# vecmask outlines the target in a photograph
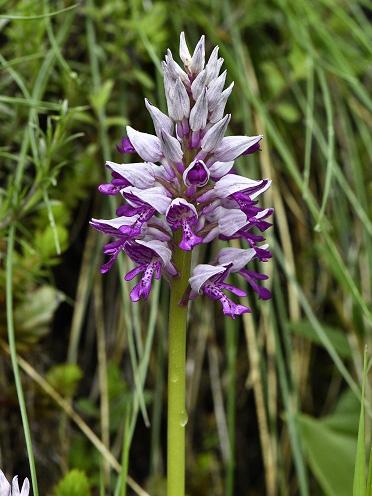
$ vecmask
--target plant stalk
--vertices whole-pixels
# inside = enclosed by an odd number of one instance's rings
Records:
[[[174,253],[174,262],[179,272],[180,276],[174,279],[170,291],[169,324],[168,351],[168,415],[167,438],[167,496],[184,496],[185,492],[185,427],[188,420],[185,401],[186,379],[186,337],[187,315],[187,306],[181,306],[180,301],[188,285],[188,280],[190,276],[191,252],[186,252],[177,247]],[[180,242],[176,232],[175,241]]]

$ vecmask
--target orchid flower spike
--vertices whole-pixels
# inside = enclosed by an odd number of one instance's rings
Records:
[[[225,114],[225,106],[235,84],[228,80],[227,71],[221,72],[223,61],[218,54],[219,50],[216,46],[207,59],[205,51],[206,41],[203,35],[191,52],[184,33],[180,33],[179,64],[169,49],[163,63],[164,87],[168,110],[168,116],[146,98],[145,105],[153,124],[154,133],[141,132],[129,126],[117,147],[119,153],[136,157],[131,163],[105,163],[112,176],[111,182],[99,186],[99,191],[106,195],[116,195],[122,201],[113,219],[91,219],[91,226],[112,238],[104,247],[104,254],[109,257],[101,269],[102,274],[108,272],[121,253],[125,253],[135,266],[124,276],[126,281],[137,280],[130,294],[133,303],[149,297],[153,280],[163,276],[169,281],[180,275],[174,263],[175,250],[193,251],[200,245],[209,243],[216,238],[227,242],[237,239],[241,241],[241,248],[224,247],[213,261],[196,265],[193,269],[183,302],[203,295],[219,303],[224,314],[233,318],[251,310],[247,306],[234,302],[225,292],[231,293],[237,297],[244,297],[247,293],[225,281],[233,273],[262,300],[271,298],[270,290],[261,285],[268,277],[257,271],[257,263],[269,261],[271,255],[263,234],[271,225],[267,219],[274,211],[270,208],[263,208],[258,205],[258,198],[272,185],[269,179],[251,179],[237,174],[234,165],[238,157],[250,155],[260,150],[262,136],[225,136],[232,117],[229,113]]]

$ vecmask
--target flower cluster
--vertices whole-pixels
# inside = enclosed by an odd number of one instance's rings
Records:
[[[29,496],[30,487],[29,480],[25,477],[21,490],[19,489],[18,478],[17,476],[14,477],[11,486],[3,473],[0,469],[0,496]]]
[[[234,82],[225,89],[226,71],[219,74],[224,60],[217,55],[219,50],[216,46],[205,63],[205,41],[202,35],[191,56],[183,33],[181,33],[179,53],[183,68],[174,60],[172,53],[168,50],[163,64],[165,94],[168,110],[167,116],[145,98],[145,104],[154,124],[155,135],[144,133],[127,126],[127,135],[116,148],[121,153],[138,155],[142,162],[120,164],[112,162],[105,163],[112,173],[111,183],[99,185],[99,192],[108,195],[120,195],[124,202],[116,211],[117,217],[108,220],[92,219],[91,224],[94,228],[110,236],[114,240],[105,245],[104,252],[110,258],[101,268],[102,273],[109,271],[120,252],[124,251],[136,266],[124,277],[128,281],[140,276],[130,295],[133,302],[149,297],[153,278],[159,279],[162,274],[168,278],[178,277],[177,269],[172,262],[175,246],[188,251],[200,244],[210,243],[215,237],[226,241],[240,239],[247,243],[248,249],[227,247],[221,250],[213,264],[200,264],[195,267],[189,280],[190,285],[189,298],[202,294],[219,301],[225,314],[234,317],[251,310],[247,307],[233,302],[224,292],[228,291],[238,296],[244,296],[245,292],[225,282],[231,272],[240,275],[262,299],[270,298],[270,291],[258,283],[268,277],[244,267],[253,260],[266,261],[272,256],[262,234],[271,224],[266,220],[272,213],[272,209],[263,209],[257,205],[257,197],[271,186],[270,179],[255,180],[237,175],[234,169],[234,162],[239,156],[251,154],[260,149],[261,136],[224,136],[231,117],[224,113],[227,100],[233,88]]]

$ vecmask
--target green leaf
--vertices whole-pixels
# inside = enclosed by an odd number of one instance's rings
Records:
[[[337,328],[329,326],[323,324],[322,327],[325,333],[335,349],[340,356],[344,358],[351,358],[351,352],[349,344],[345,333]],[[322,343],[318,335],[315,331],[311,323],[306,320],[302,321],[288,324],[291,331],[308,339],[314,343],[322,346]]]
[[[48,381],[58,392],[64,396],[73,396],[75,392],[79,382],[83,376],[81,369],[75,364],[61,364],[53,367],[47,372],[46,377]]]
[[[349,389],[347,389],[340,398],[332,414],[328,415],[322,419],[323,424],[333,430],[346,434],[357,437],[358,429],[358,420],[360,408],[360,404],[354,393]]]
[[[97,114],[103,110],[107,103],[110,97],[113,86],[113,80],[107,80],[96,92],[92,94],[90,99],[91,103]]]
[[[81,470],[73,469],[65,475],[63,479],[59,482],[54,491],[54,496],[90,496],[91,494],[89,483],[88,479],[85,473]]]
[[[286,102],[282,102],[275,106],[276,113],[286,121],[290,123],[293,123],[299,120],[301,116],[298,110],[293,104]]]
[[[310,467],[319,484],[327,496],[350,496],[352,492],[353,481],[352,477],[356,447],[356,439],[352,436],[337,432],[328,427],[322,420],[318,420],[306,415],[299,415],[297,419],[300,427],[301,437],[303,443]]]
[[[372,496],[372,447],[371,447],[369,459],[368,473],[367,488],[366,492],[366,496]]]
[[[48,285],[45,285],[31,292],[26,294],[22,302],[17,305],[15,312],[15,326],[17,337],[20,341],[32,343],[38,340],[48,332],[50,323],[55,311],[59,305],[65,298],[63,293]]]
[[[366,496],[366,474],[365,459],[366,455],[365,434],[365,414],[364,410],[365,392],[365,388],[367,373],[367,351],[365,348],[364,355],[364,362],[363,373],[362,390],[359,423],[357,449],[354,473],[353,492],[353,496]]]
[[[35,235],[35,249],[39,254],[41,258],[47,260],[52,258],[56,256],[55,239],[55,234],[50,224],[42,231],[37,231]],[[58,224],[55,228],[60,243],[61,251],[63,251],[67,248],[68,244],[68,232],[66,228]]]

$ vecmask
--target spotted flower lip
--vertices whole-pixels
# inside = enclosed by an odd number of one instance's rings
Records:
[[[19,487],[18,476],[13,477],[11,485],[0,468],[0,496],[29,496],[30,484],[28,478],[24,479],[21,489]]]
[[[195,207],[182,198],[176,198],[171,203],[166,213],[166,219],[172,230],[182,229],[182,238],[179,247],[186,251],[191,251],[194,247],[202,242],[203,238],[196,235],[193,231],[193,227],[197,225],[198,221],[198,215]]]
[[[228,243],[232,240],[240,240],[241,249],[227,247],[221,250],[214,261],[195,265],[189,281],[190,287],[181,302],[203,295],[219,302],[225,315],[233,318],[250,311],[248,307],[235,302],[224,293],[229,292],[238,297],[245,295],[245,291],[229,284],[226,278],[235,273],[241,282],[264,300],[270,297],[270,290],[261,286],[268,276],[257,271],[258,264],[268,261],[272,256],[263,234],[272,225],[268,220],[274,210],[259,206],[259,199],[271,185],[270,179],[253,179],[237,174],[236,160],[246,160],[261,147],[263,135],[243,136],[227,135],[232,115],[224,112],[235,83],[229,81],[227,71],[222,68],[224,60],[219,55],[219,48],[215,47],[207,59],[205,51],[206,41],[204,35],[200,38],[193,51],[189,50],[185,35],[181,32],[179,49],[180,63],[168,48],[162,63],[165,96],[168,112],[164,112],[146,98],[145,105],[153,124],[153,132],[142,132],[127,125],[125,134],[117,148],[117,152],[138,155],[131,163],[106,162],[112,180],[98,187],[101,194],[114,196],[121,201],[116,210],[116,217],[109,219],[91,219],[90,226],[112,238],[102,248],[107,258],[101,269],[102,274],[108,272],[121,254],[125,254],[136,266],[124,276],[127,281],[137,280],[130,295],[132,301],[146,300],[150,294],[153,280],[164,276],[169,282],[180,274],[174,264],[176,250],[192,251],[217,239]],[[192,258],[197,262],[197,254]]]
[[[171,252],[166,243],[158,240],[151,240],[149,241],[139,240],[128,242],[125,247],[125,251],[130,258],[138,265],[126,274],[125,280],[130,281],[139,274],[143,274],[139,282],[134,287],[129,296],[134,303],[142,299],[147,299],[151,290],[153,278],[159,279],[163,270],[171,276],[175,276],[177,271],[171,262]]]

